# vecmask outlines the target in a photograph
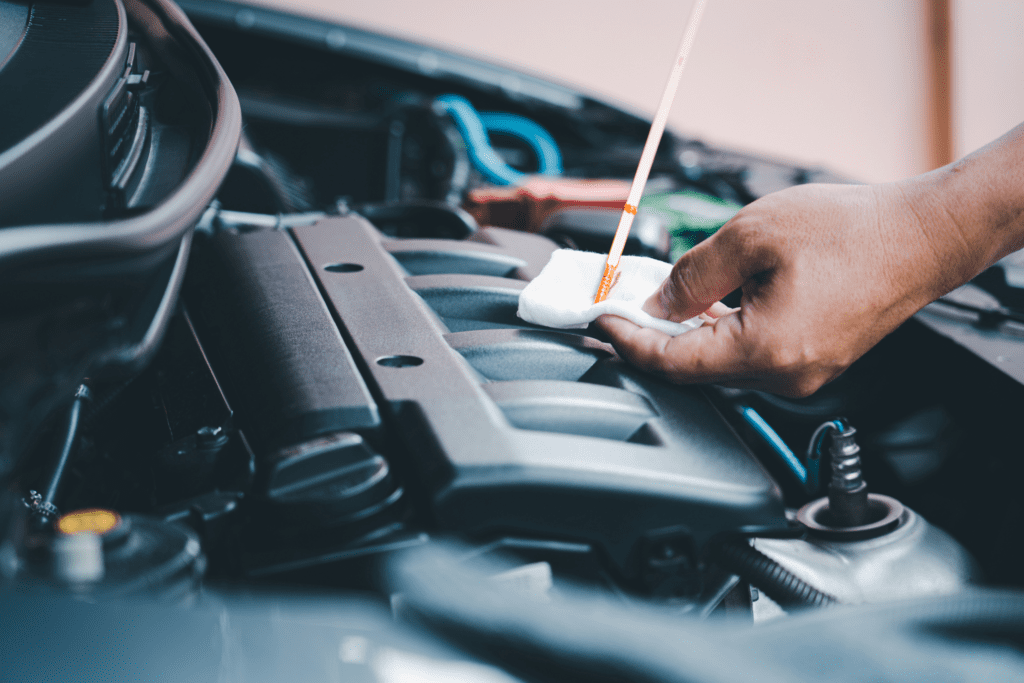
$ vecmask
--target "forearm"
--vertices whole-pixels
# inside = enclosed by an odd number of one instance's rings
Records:
[[[940,277],[936,279],[933,298],[968,280],[1003,256],[1024,247],[1024,123],[997,140],[956,162],[922,175],[895,184],[913,210],[924,221],[926,229],[939,231],[940,238],[961,246],[953,256],[945,249],[936,249],[942,261],[935,264]]]

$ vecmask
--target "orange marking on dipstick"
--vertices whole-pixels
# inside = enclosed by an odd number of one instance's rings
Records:
[[[638,208],[628,203],[624,203],[624,211],[631,214],[635,216],[637,214]]]
[[[604,273],[597,293],[594,300],[595,304],[602,302],[606,299],[614,283],[614,277],[616,273],[616,266],[606,263]]]

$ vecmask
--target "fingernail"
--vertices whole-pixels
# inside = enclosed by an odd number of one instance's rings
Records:
[[[661,289],[660,287],[643,303],[642,310],[653,317],[662,319],[666,319],[666,313],[661,302]]]

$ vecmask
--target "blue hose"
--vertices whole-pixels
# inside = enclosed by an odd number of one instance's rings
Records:
[[[478,113],[469,101],[457,94],[440,95],[435,101],[444,111],[451,115],[459,132],[464,139],[471,162],[489,183],[507,185],[518,183],[526,175],[509,166],[491,146],[488,130],[522,139],[531,147],[538,159],[539,173],[549,175],[560,175],[562,171],[561,156],[556,142],[544,128],[531,120],[514,114],[502,113]]]
[[[494,132],[516,137],[530,145],[538,159],[540,174],[553,175],[559,175],[563,172],[561,156],[557,144],[551,135],[541,126],[532,120],[511,113],[479,113],[480,118],[489,133]]]
[[[790,448],[785,443],[775,430],[764,420],[756,410],[747,406],[738,406],[742,415],[747,421],[772,448],[782,461],[789,468],[800,483],[806,485],[808,474],[807,470]]]

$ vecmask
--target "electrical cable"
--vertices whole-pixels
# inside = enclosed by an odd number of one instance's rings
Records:
[[[803,485],[807,485],[808,479],[807,469],[774,429],[770,426],[756,410],[749,406],[739,405],[737,407],[744,418],[748,423],[769,445]]]
[[[42,495],[35,490],[30,491],[25,503],[30,509],[39,522],[43,525],[53,521],[59,514],[59,509],[54,505],[71,455],[77,442],[84,402],[91,399],[90,390],[83,384],[78,387],[69,411],[64,440],[45,491]]]
[[[82,409],[84,401],[89,399],[90,395],[88,388],[84,385],[80,385],[70,408],[65,438],[61,451],[46,491],[43,495],[43,502],[53,504],[57,494],[63,475],[77,439]]]
[[[842,418],[826,422],[815,429],[810,439],[805,458],[807,477],[806,482],[808,492],[813,495],[817,492],[820,486],[820,470],[821,448],[828,433],[833,430],[841,433],[846,430],[845,421]]]

